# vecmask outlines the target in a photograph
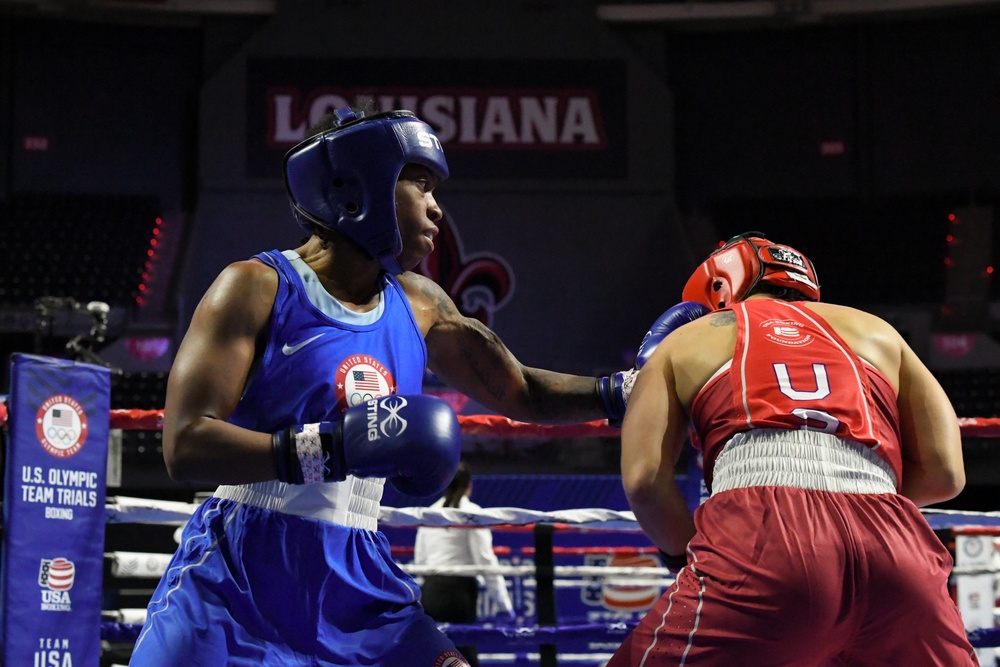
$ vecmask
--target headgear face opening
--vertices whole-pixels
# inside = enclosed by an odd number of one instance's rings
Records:
[[[701,303],[714,311],[728,307],[732,303],[741,301],[762,281],[775,286],[797,290],[807,299],[813,301],[820,301],[820,287],[814,266],[808,258],[793,248],[766,240],[762,232],[748,232],[731,238],[724,246],[711,254],[695,271],[684,286],[682,299]]]
[[[408,111],[390,111],[368,117],[346,108],[335,111],[338,120],[333,128],[309,138],[290,149],[284,157],[284,172],[286,187],[295,219],[311,235],[315,224],[342,234],[358,243],[393,274],[402,272],[397,257],[403,250],[395,209],[395,185],[405,164],[413,163],[428,167],[440,181],[448,178],[449,170],[441,145],[432,128]]]

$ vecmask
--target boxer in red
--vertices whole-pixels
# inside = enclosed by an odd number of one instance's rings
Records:
[[[955,413],[941,386],[894,328],[876,316],[851,308],[819,302],[820,290],[814,266],[802,253],[753,232],[735,237],[700,265],[684,288],[684,298],[715,311],[675,330],[658,346],[637,377],[622,429],[622,478],[627,497],[643,530],[678,570],[677,579],[615,653],[607,667],[639,666],[870,667],[965,667],[979,664],[946,585],[953,560],[917,508],[955,497],[965,483],[959,426]],[[692,515],[674,481],[674,467],[689,431],[702,457],[710,498]]]

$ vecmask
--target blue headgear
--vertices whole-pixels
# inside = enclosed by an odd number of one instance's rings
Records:
[[[408,111],[392,111],[365,117],[363,113],[344,108],[336,111],[337,120],[333,128],[309,138],[290,149],[284,159],[285,181],[295,219],[311,234],[314,224],[347,236],[362,246],[390,273],[402,272],[397,257],[403,250],[395,210],[395,184],[404,165],[414,163],[428,167],[441,181],[448,177],[449,171],[440,142],[430,127]]]

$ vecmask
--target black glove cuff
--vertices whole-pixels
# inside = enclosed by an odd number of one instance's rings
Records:
[[[282,482],[293,484],[302,484],[302,469],[299,463],[295,443],[295,427],[290,427],[272,434],[272,449],[277,479]]]
[[[672,572],[676,574],[687,565],[687,557],[686,553],[675,555],[668,554],[661,549],[659,552],[660,557],[663,562],[664,566]]]
[[[620,427],[624,418],[625,410],[622,393],[622,372],[596,379],[595,390],[600,400],[610,425]]]

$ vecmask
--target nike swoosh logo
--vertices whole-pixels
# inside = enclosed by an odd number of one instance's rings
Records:
[[[282,348],[283,355],[290,356],[317,339],[322,337],[326,334],[319,334],[313,337],[292,345],[285,343]]]

